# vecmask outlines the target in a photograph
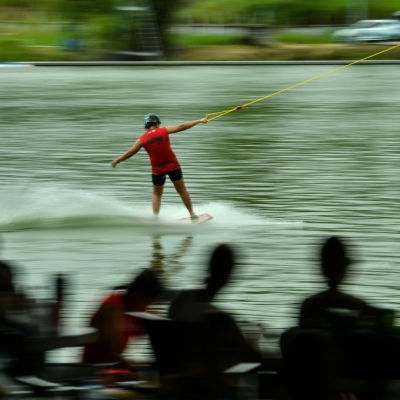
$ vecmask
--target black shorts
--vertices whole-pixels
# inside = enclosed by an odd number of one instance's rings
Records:
[[[162,186],[164,185],[166,180],[166,176],[168,175],[171,181],[177,181],[181,179],[183,177],[181,168],[177,170],[173,171],[156,175],[152,174],[152,181],[154,186]]]

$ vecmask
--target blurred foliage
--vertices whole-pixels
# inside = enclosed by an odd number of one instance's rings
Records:
[[[135,33],[136,26],[130,15],[124,23],[115,20],[114,5],[131,4],[131,0],[0,0],[0,11],[5,19],[14,21],[9,29],[6,24],[0,28],[4,37],[0,44],[0,60],[25,60],[24,51],[40,60],[47,53],[45,49],[34,49],[27,46],[58,46],[63,40],[80,39],[84,46],[84,57],[95,59],[101,58],[111,49],[119,49],[124,37],[133,50],[138,43]],[[243,37],[233,36],[172,35],[168,33],[168,27],[172,22],[249,23],[262,23],[280,26],[320,24],[347,24],[349,17],[366,16],[366,5],[368,5],[368,18],[389,18],[394,11],[400,10],[400,0],[316,0],[150,0],[159,29],[164,47],[167,52],[175,46],[182,47],[229,45],[240,45],[243,41]],[[323,44],[331,41],[326,35],[318,36],[284,33],[275,35],[276,40],[284,43],[311,44]],[[61,49],[47,49],[49,59],[62,59],[81,58],[82,54],[67,52],[63,57]],[[335,53],[332,57],[342,57]]]
[[[60,3],[60,9],[64,17],[69,20],[75,22],[85,22],[88,26],[89,30],[92,35],[92,39],[98,43],[106,44],[107,40],[109,42],[115,28],[120,28],[112,26],[114,22],[110,17],[113,13],[113,6],[131,4],[117,0],[103,0],[99,1],[89,0],[58,0]],[[168,43],[167,29],[171,22],[175,10],[179,3],[175,0],[152,0],[148,2],[153,6],[155,20],[156,20],[164,47],[167,47]],[[134,30],[134,21],[130,17],[131,29]],[[136,5],[147,5],[147,2],[139,2],[133,4]],[[135,43],[134,33],[132,33],[132,38],[131,42]],[[101,27],[99,24],[102,20],[105,26]],[[97,40],[94,34],[97,32]],[[92,27],[96,28],[93,30],[89,29]]]
[[[126,38],[129,46],[120,50],[137,50],[137,34],[136,30],[138,26],[137,19],[141,18],[140,13],[129,14],[126,21],[115,20],[114,6],[123,5],[153,5],[154,17],[157,23],[164,49],[169,49],[169,42],[168,27],[177,8],[181,3],[176,0],[137,0],[133,1],[127,0],[0,0],[0,16],[3,10],[3,18],[18,23],[15,27],[15,31],[31,29],[34,23],[42,25],[52,20],[63,21],[63,26],[55,29],[62,29],[66,39],[81,39],[85,46],[85,50],[94,53],[105,52],[109,49],[114,49],[121,45],[119,38],[120,33]],[[60,35],[55,30],[55,36]],[[42,10],[46,12],[41,15]]]
[[[76,55],[70,52],[67,52],[56,48],[48,47],[40,48],[42,47],[27,47],[26,44],[29,39],[23,40],[12,38],[0,38],[0,62],[13,62],[17,61],[21,62],[28,61],[46,61],[50,60],[55,61],[67,61],[76,59]],[[48,43],[52,41],[52,39],[42,37],[43,43]]]
[[[229,35],[195,35],[175,34],[170,36],[170,42],[175,45],[182,46],[210,46],[221,45],[236,44],[240,44],[244,42],[243,36]]]
[[[286,33],[281,33],[274,35],[274,39],[280,42],[286,43],[309,44],[323,44],[332,43],[331,35],[309,35],[296,33],[284,32]]]
[[[84,39],[85,41],[84,45],[85,47],[86,56],[96,59],[99,59],[106,55],[113,44],[112,31],[112,20],[108,17],[104,15],[97,15],[99,16],[94,16],[87,21],[85,25],[86,26]],[[92,53],[93,54],[89,54],[89,48]]]
[[[49,11],[58,9],[61,0],[0,0],[0,7],[14,8],[37,9],[45,10],[49,10]]]
[[[368,18],[390,18],[393,12],[400,9],[400,0],[394,0],[310,0],[199,0],[191,2],[186,2],[184,7],[177,13],[177,17],[183,22],[203,22],[217,23],[252,22],[256,20],[260,23],[286,25],[331,24],[344,24],[348,22],[349,15],[355,19],[365,17],[368,8]]]
[[[74,22],[80,22],[89,19],[94,16],[105,15],[110,15],[112,11],[113,5],[113,0],[73,0],[58,0],[59,4],[59,8],[64,18]]]
[[[161,32],[165,34],[165,29],[171,22],[173,18],[187,21],[221,23],[237,22],[238,19],[250,22],[256,19],[260,22],[267,23],[274,21],[278,24],[284,25],[346,23],[349,14],[365,13],[367,6],[369,18],[389,18],[393,12],[400,9],[400,0],[394,0],[263,0],[151,0]],[[126,2],[126,0],[0,0],[0,6],[47,10],[60,10],[69,20],[81,21],[95,15],[110,15],[113,6]]]

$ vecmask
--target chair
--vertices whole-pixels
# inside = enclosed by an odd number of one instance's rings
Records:
[[[146,328],[155,357],[155,365],[157,370],[160,375],[174,375],[182,373],[182,362],[185,355],[185,347],[188,339],[187,335],[190,328],[190,324],[185,322],[177,321],[157,316],[147,313],[128,313],[142,320]]]
[[[144,393],[157,392],[157,398],[173,398],[180,395],[176,392],[182,391],[182,386],[180,380],[183,375],[183,367],[182,362],[185,354],[186,338],[186,331],[188,324],[157,316],[152,314],[138,312],[140,313],[127,313],[130,315],[140,319],[146,328],[154,354],[155,360],[155,368],[158,374],[160,386],[158,387],[147,386],[142,382],[121,382],[118,386],[143,392]]]
[[[188,376],[185,369],[185,362],[191,349],[192,342],[196,328],[193,323],[178,321],[160,317],[145,313],[128,313],[142,320],[148,332],[155,359],[155,365],[160,377],[160,398],[189,398],[197,388],[201,390],[202,381],[197,378]],[[239,383],[239,387],[234,388],[234,392],[229,393],[236,398],[248,398],[250,393],[256,397],[259,390],[259,382],[260,378],[258,373],[262,364],[257,362],[238,363],[224,372],[229,380],[233,379]]]
[[[355,393],[357,398],[372,400],[384,399],[388,390],[400,382],[400,369],[398,365],[400,354],[400,337],[396,335],[384,334],[366,330],[351,330],[338,333],[325,329],[305,329],[296,327],[288,330],[281,336],[281,344],[285,377],[287,386],[295,400],[319,400],[328,399],[340,393],[351,392]]]

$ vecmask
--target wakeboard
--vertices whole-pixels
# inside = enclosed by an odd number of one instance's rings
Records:
[[[178,220],[182,221],[186,221],[195,224],[199,224],[210,220],[213,218],[210,214],[206,213],[202,214],[197,216],[199,217],[194,221],[192,221],[190,217],[181,218]]]

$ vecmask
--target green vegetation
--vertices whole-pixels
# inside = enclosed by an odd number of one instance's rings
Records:
[[[94,16],[105,15],[110,15],[112,12],[113,0],[103,0],[99,1],[87,0],[56,0],[56,3],[58,3],[58,9],[62,14],[64,19],[74,22],[81,22],[89,20]]]
[[[374,18],[389,18],[393,12],[400,9],[400,2],[396,0],[322,0],[222,0],[199,0],[190,2],[176,14],[180,21],[220,23],[253,22],[271,24],[282,26],[318,24],[342,24],[347,23],[349,18],[357,20],[365,17]]]
[[[28,47],[21,41],[9,38],[0,37],[0,62],[13,62],[18,61],[22,62],[27,61],[65,61],[74,60],[77,58],[75,54],[55,48],[50,47]]]
[[[218,35],[193,35],[175,34],[170,36],[170,42],[175,45],[182,46],[213,46],[218,45],[239,44],[243,43],[243,37],[239,36],[235,36],[225,35],[224,36]]]
[[[101,17],[97,18],[92,18],[84,27],[78,25],[60,24],[31,23],[27,22],[18,24],[14,23],[9,25],[0,25],[0,62],[21,61],[65,60],[100,59],[106,53],[110,47],[110,37],[107,31],[109,27],[108,19],[104,20]],[[65,48],[67,43],[70,39],[77,40],[83,45],[83,48],[72,51]]]
[[[332,44],[310,44],[276,43],[275,45],[266,47],[260,47],[245,45],[227,45],[222,48],[219,46],[196,46],[183,49],[172,58],[174,60],[181,60],[223,61],[260,61],[264,60],[275,61],[285,61],[330,60],[357,60],[371,55],[379,51],[389,47],[390,46],[363,45],[355,46]],[[389,60],[399,60],[400,53],[397,49],[374,57],[374,60],[382,59]]]
[[[24,30],[16,34],[4,35],[0,35],[0,42],[3,48],[6,43],[12,43],[21,47],[26,46],[58,46],[63,38],[64,38],[62,32],[57,32],[45,30],[35,29],[37,30]]]
[[[132,15],[128,16],[128,23],[123,26],[118,25],[114,19],[113,8],[114,4],[123,4],[123,0],[0,0],[0,36],[11,35],[19,36],[29,31],[30,40],[15,41],[13,47],[15,51],[15,45],[21,49],[25,45],[56,45],[60,42],[59,38],[81,40],[85,47],[85,51],[93,58],[101,57],[109,51],[118,47],[119,41],[115,41],[117,29],[122,29],[126,35],[131,35],[133,39],[135,34],[132,24]],[[173,11],[177,2],[173,0],[152,0],[154,12],[165,49],[167,46],[167,28],[170,24]],[[48,25],[46,29],[53,33],[54,39],[49,38],[45,40],[34,26],[41,27]],[[50,26],[49,21],[57,21],[59,26]],[[138,50],[135,48],[125,48],[122,50]],[[135,40],[131,40],[129,45],[134,46]],[[2,50],[0,48],[0,62],[2,59],[1,54]],[[134,5],[140,5],[139,0]],[[79,58],[80,54],[75,54]],[[128,29],[132,31],[127,33]]]
[[[274,39],[279,42],[287,43],[308,44],[323,44],[332,43],[331,35],[310,35],[294,33],[282,33],[274,35]]]
[[[21,8],[29,9],[35,6],[35,8],[40,9],[51,10],[56,9],[60,6],[59,5],[62,0],[34,0],[35,2],[31,0],[0,0],[0,7]]]

